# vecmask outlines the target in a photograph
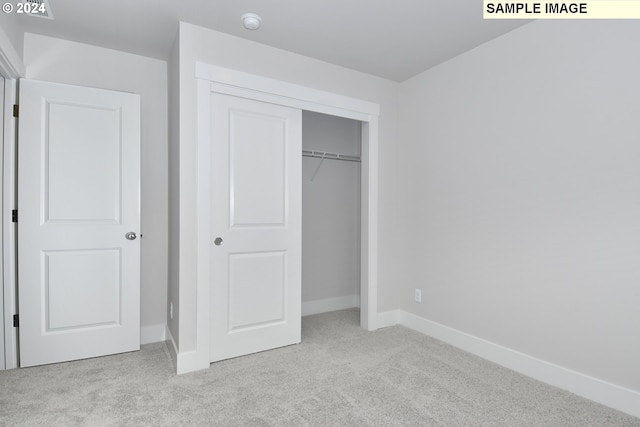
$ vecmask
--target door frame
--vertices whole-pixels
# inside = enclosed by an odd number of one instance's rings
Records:
[[[4,343],[4,352],[0,358],[0,369],[13,369],[18,367],[18,352],[17,331],[12,322],[13,314],[17,313],[16,270],[16,224],[12,222],[10,211],[17,208],[16,199],[16,155],[17,120],[13,118],[13,105],[17,103],[18,79],[25,76],[25,67],[19,55],[5,32],[0,27],[0,73],[5,79],[5,86],[3,115],[0,119],[4,121],[4,132],[0,137],[2,144],[0,151],[0,166],[3,170],[0,175],[1,209],[2,214],[1,225],[1,232],[2,258],[0,262],[1,271],[0,280],[0,325],[0,338]]]
[[[197,216],[197,262],[196,289],[197,301],[195,358],[178,359],[178,373],[209,367],[210,277],[208,266],[212,234],[210,228],[209,188],[210,176],[208,161],[210,153],[210,142],[209,93],[215,92],[361,121],[362,125],[361,178],[361,327],[370,331],[377,330],[377,287],[378,273],[377,269],[378,239],[378,125],[380,106],[374,103],[290,83],[204,63],[196,62],[197,93],[197,174],[196,178]]]

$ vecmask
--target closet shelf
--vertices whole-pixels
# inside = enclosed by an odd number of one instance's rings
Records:
[[[302,156],[333,160],[339,160],[355,162],[360,162],[361,158],[358,156],[349,155],[329,152],[308,150],[302,150]]]

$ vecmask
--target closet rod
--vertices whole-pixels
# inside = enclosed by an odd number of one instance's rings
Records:
[[[322,159],[339,160],[356,162],[360,162],[361,160],[359,156],[348,155],[337,153],[326,152],[309,150],[302,150],[302,156],[307,157],[321,158]]]

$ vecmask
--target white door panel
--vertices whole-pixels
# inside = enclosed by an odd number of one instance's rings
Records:
[[[20,89],[20,103],[18,165],[19,216],[18,231],[20,342],[20,363],[22,367],[98,356],[139,349],[139,309],[140,241],[125,239],[125,233],[140,231],[140,144],[139,99],[137,95],[51,83],[23,80]]]
[[[45,222],[110,222],[119,223],[121,197],[120,192],[120,153],[119,122],[120,110],[115,108],[108,109],[82,105],[71,105],[51,102],[47,109],[48,133],[44,148],[46,157],[44,176]],[[102,196],[95,197],[96,193]],[[86,143],[89,138],[91,143]]]
[[[215,361],[275,348],[300,342],[301,286],[301,110],[226,95],[211,94],[211,153],[212,187],[211,288],[211,361]],[[223,241],[218,247],[214,242],[217,236]]]

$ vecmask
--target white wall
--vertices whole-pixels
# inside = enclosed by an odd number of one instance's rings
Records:
[[[163,340],[165,335],[167,287],[168,172],[167,159],[167,63],[159,60],[78,43],[32,34],[24,34],[24,60],[27,78],[135,93],[141,96],[141,232],[144,236],[141,241],[141,337],[143,343]]]
[[[537,21],[518,29],[402,83],[400,92],[399,139],[401,144],[399,162],[400,219],[403,253],[401,308],[416,315],[568,369],[640,392],[640,166],[640,57],[637,46],[640,26],[630,21]],[[413,288],[422,288],[422,305],[413,302]]]
[[[22,64],[19,64],[23,50],[23,35],[24,33],[20,22],[20,18],[14,14],[16,13],[8,14],[4,13],[0,13],[0,38],[3,42],[2,49],[4,54],[9,54],[14,62],[14,66],[18,66],[20,69]],[[11,48],[14,52],[8,53]],[[18,55],[14,58],[14,53]]]
[[[170,283],[172,293],[179,293],[180,303],[179,336],[181,354],[196,349],[196,229],[196,176],[195,172],[196,154],[196,105],[195,66],[198,61],[251,73],[381,104],[380,127],[380,165],[379,260],[379,278],[378,309],[382,311],[396,308],[396,294],[394,289],[396,271],[394,262],[395,246],[395,224],[396,150],[394,146],[396,127],[396,110],[397,83],[243,39],[181,22],[179,40],[179,105],[179,155],[180,181],[177,185],[179,193],[179,222],[171,225],[173,230],[179,227],[179,250],[170,262],[178,264],[178,283]]]
[[[360,163],[302,157],[302,289],[303,315],[357,306],[359,302],[360,286]],[[302,149],[339,153],[360,156],[361,122],[307,111],[302,111]]]

